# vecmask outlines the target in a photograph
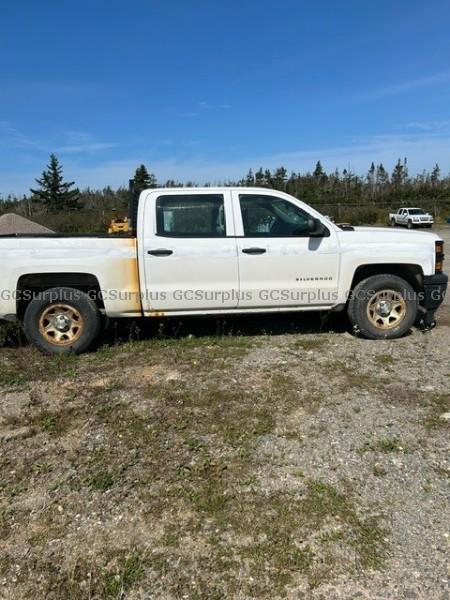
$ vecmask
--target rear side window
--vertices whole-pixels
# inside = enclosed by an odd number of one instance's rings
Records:
[[[214,194],[185,194],[181,195],[168,195],[160,196],[156,202],[157,234],[162,236],[185,237],[222,237],[226,235],[226,227],[224,205],[224,199],[222,195]]]

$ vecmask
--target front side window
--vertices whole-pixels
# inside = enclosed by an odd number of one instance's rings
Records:
[[[168,195],[160,196],[156,202],[157,234],[162,236],[185,237],[222,237],[226,235],[226,227],[224,205],[224,199],[222,195],[214,194],[184,194],[180,195]]]
[[[290,202],[277,197],[264,195],[255,195],[240,195],[240,205],[244,230],[244,235],[248,237],[287,237],[296,236],[301,237],[309,236],[309,226],[308,222],[311,216],[300,208]]]

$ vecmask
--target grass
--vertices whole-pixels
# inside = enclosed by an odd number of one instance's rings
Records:
[[[386,437],[380,439],[365,443],[361,450],[362,453],[369,451],[384,453],[390,453],[407,452],[407,449],[404,443],[397,437]]]
[[[328,360],[321,368],[325,377],[337,379],[336,383],[341,391],[350,388],[354,388],[368,390],[378,389],[383,382],[378,375],[355,368],[359,363],[360,359],[357,357],[347,362],[339,359],[332,360]]]
[[[319,338],[303,336],[296,339],[292,346],[293,348],[297,348],[306,351],[311,351],[323,349],[328,344],[328,340],[323,338]]]
[[[18,597],[93,598],[124,598],[131,593],[139,596],[141,587],[149,597],[223,598],[237,596],[268,598],[284,597],[300,578],[312,589],[341,576],[353,577],[369,569],[383,569],[389,553],[383,516],[361,501],[355,490],[343,483],[333,484],[325,478],[311,478],[305,470],[294,468],[291,486],[278,488],[271,484],[272,473],[281,460],[265,451],[281,436],[294,445],[302,438],[298,425],[288,425],[298,407],[320,406],[320,395],[313,395],[304,384],[304,371],[279,365],[274,369],[252,363],[251,352],[262,342],[254,338],[208,337],[136,341],[80,357],[44,357],[27,348],[2,358],[10,371],[24,367],[25,382],[36,376],[46,387],[56,385],[64,390],[61,401],[48,407],[45,403],[32,404],[23,422],[33,424],[34,436],[7,444],[0,459],[0,530],[5,550],[1,570]],[[323,341],[297,339],[294,347],[321,353]],[[17,531],[30,551],[17,554]],[[142,367],[157,374],[141,380],[135,374]],[[169,367],[181,375],[170,382],[163,377]],[[329,379],[341,378],[341,369]]]
[[[153,364],[157,355],[159,361],[167,361],[173,365],[189,362],[199,369],[206,370],[225,361],[241,357],[251,350],[254,343],[252,338],[241,336],[207,336],[199,337],[188,336],[180,338],[154,338],[142,341],[133,341],[121,344],[103,346],[96,351],[79,357],[71,354],[47,356],[30,347],[19,348],[9,351],[0,357],[0,386],[7,388],[15,388],[36,381],[53,381],[57,379],[67,379],[86,374],[104,376],[108,369],[113,370],[121,366],[117,363],[126,359],[126,354],[134,364]],[[196,357],[198,361],[195,365]]]
[[[450,394],[433,394],[429,399],[430,408],[429,413],[425,421],[425,425],[428,430],[432,430],[441,427],[448,427],[449,422],[441,418],[441,415],[450,412]]]
[[[374,363],[379,366],[382,367],[390,367],[396,365],[395,360],[393,356],[389,354],[382,354],[374,357]]]
[[[75,377],[82,363],[75,355],[61,355],[45,356],[30,346],[9,351],[0,357],[0,386],[7,388],[12,388],[36,381],[51,381],[57,378],[68,378]]]
[[[144,577],[144,559],[139,551],[133,548],[129,551],[121,550],[114,552],[106,552],[102,561],[89,562],[86,558],[80,558],[69,572],[55,566],[49,562],[43,562],[42,566],[48,577],[42,581],[41,587],[42,597],[64,598],[68,600],[77,600],[81,598],[98,598],[104,600],[117,600],[126,597],[127,593]]]

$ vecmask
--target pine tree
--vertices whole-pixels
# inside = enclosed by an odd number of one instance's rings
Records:
[[[50,156],[50,162],[40,179],[35,180],[39,185],[40,189],[30,189],[33,195],[37,197],[44,205],[49,212],[55,212],[59,210],[75,210],[80,208],[79,203],[79,192],[78,188],[70,189],[74,184],[74,182],[64,182],[63,177],[63,169],[56,156],[52,153]]]
[[[282,191],[286,190],[285,189],[287,178],[287,169],[282,166],[278,168],[277,168],[273,175],[272,182],[273,188]]]
[[[314,194],[316,201],[322,199],[326,191],[327,184],[328,180],[328,176],[322,165],[320,161],[318,161],[313,172],[313,184]]]
[[[430,180],[431,182],[432,187],[436,187],[438,184],[440,180],[440,168],[438,164],[435,164],[435,165],[432,171]]]
[[[142,191],[146,189],[153,188],[157,187],[157,182],[156,178],[154,174],[148,171],[144,164],[142,164],[136,169],[134,177],[134,182],[135,190],[140,193]]]
[[[382,191],[386,191],[387,185],[388,185],[390,180],[388,172],[387,172],[382,163],[381,163],[377,166],[376,171],[376,179],[377,187],[378,189],[382,188]]]
[[[376,191],[375,170],[375,166],[374,162],[372,162],[368,172],[367,178],[368,187],[369,185],[370,195],[371,199],[374,200],[376,195]]]
[[[405,157],[403,164],[399,158],[394,168],[391,178],[392,184],[397,188],[402,186],[408,181],[408,175],[407,160]]]
[[[265,187],[267,184],[262,166],[255,174],[255,185],[258,187]]]
[[[273,188],[273,182],[272,175],[270,169],[265,169],[264,174],[264,178],[267,186],[271,188]]]
[[[254,186],[255,182],[255,177],[254,177],[252,169],[250,168],[246,176],[245,181],[245,186],[250,187]]]
[[[313,174],[314,178],[318,179],[318,180],[322,181],[325,176],[326,179],[326,174],[321,164],[321,161],[317,161]]]

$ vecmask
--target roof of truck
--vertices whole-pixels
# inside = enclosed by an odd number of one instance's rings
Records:
[[[250,187],[244,186],[231,186],[221,185],[223,186],[183,187],[171,187],[149,188],[140,193],[157,192],[208,192],[214,193],[218,191],[231,190],[236,190],[250,192],[267,192],[286,193],[271,188],[254,186]]]

